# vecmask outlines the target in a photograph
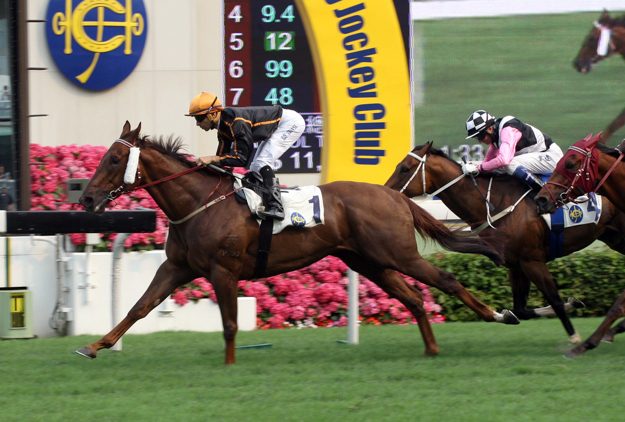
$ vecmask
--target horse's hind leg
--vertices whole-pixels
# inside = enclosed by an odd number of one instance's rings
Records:
[[[500,314],[485,304],[480,301],[461,284],[455,278],[452,274],[436,267],[423,258],[419,257],[415,260],[411,260],[410,264],[405,270],[400,267],[400,271],[428,285],[435,287],[448,294],[452,295],[460,300],[477,314],[482,319],[487,322],[499,322],[507,324],[519,324],[519,320],[512,312],[505,310]]]
[[[612,343],[614,340],[614,336],[621,333],[625,332],[625,319],[618,324],[607,331],[602,338],[601,341],[605,343]]]
[[[411,288],[396,271],[382,268],[373,265],[363,257],[349,256],[351,257],[341,256],[341,257],[351,269],[361,274],[376,284],[386,292],[389,296],[397,299],[413,314],[417,321],[425,346],[425,356],[433,356],[439,354],[439,348],[436,342],[427,314],[423,305],[423,295],[415,288]]]
[[[580,345],[568,352],[565,356],[568,358],[574,358],[583,355],[585,351],[590,350],[596,347],[604,335],[610,328],[614,322],[625,315],[625,290],[622,294],[612,306],[608,312],[607,316],[595,332],[585,341]]]
[[[136,303],[124,319],[107,334],[98,341],[77,350],[76,353],[91,359],[96,358],[97,352],[103,348],[110,348],[131,328],[134,323],[143,318],[153,309],[170,295],[175,289],[181,285],[191,281],[195,277],[190,270],[174,267],[167,259],[159,268],[153,280],[144,294]]]

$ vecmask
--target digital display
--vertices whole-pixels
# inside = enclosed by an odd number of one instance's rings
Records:
[[[275,170],[279,173],[320,173],[321,151],[323,144],[323,119],[320,108],[313,60],[301,17],[293,0],[224,0],[225,94],[225,105],[236,107],[276,105],[299,112],[306,120],[306,128],[301,138],[280,159]],[[406,46],[409,46],[409,0],[395,0],[398,16],[406,18],[400,20]]]

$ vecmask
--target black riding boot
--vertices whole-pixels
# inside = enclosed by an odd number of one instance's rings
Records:
[[[284,210],[281,198],[280,187],[278,178],[276,178],[271,166],[265,166],[259,170],[263,180],[264,186],[268,189],[269,194],[265,195],[264,201],[265,203],[265,211],[258,211],[259,215],[265,218],[270,218],[278,220],[284,220]]]

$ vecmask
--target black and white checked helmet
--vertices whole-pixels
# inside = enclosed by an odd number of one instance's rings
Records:
[[[477,135],[482,131],[491,126],[495,123],[495,117],[491,115],[487,112],[483,110],[477,110],[472,113],[469,117],[466,122],[467,137],[465,139],[471,138]]]

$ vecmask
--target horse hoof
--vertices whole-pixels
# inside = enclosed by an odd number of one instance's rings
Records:
[[[512,311],[505,309],[502,312],[502,313],[504,320],[503,319],[504,324],[511,325],[516,325],[520,324],[520,321]]]
[[[576,348],[571,350],[563,356],[565,357],[563,358],[570,359],[574,359],[583,355],[584,352],[581,350],[577,350],[580,348]]]
[[[576,331],[575,334],[570,336],[568,341],[570,345],[578,344],[582,341],[581,337]]]
[[[75,353],[80,355],[89,359],[94,359],[96,358],[96,354],[92,349],[87,346],[84,347],[79,349],[75,351]]]
[[[614,336],[610,334],[606,334],[602,337],[601,342],[606,343],[612,343],[614,340]]]
[[[576,298],[570,297],[569,297],[567,301],[567,303],[572,305],[574,309],[581,309],[585,308],[585,304],[580,300]]]

